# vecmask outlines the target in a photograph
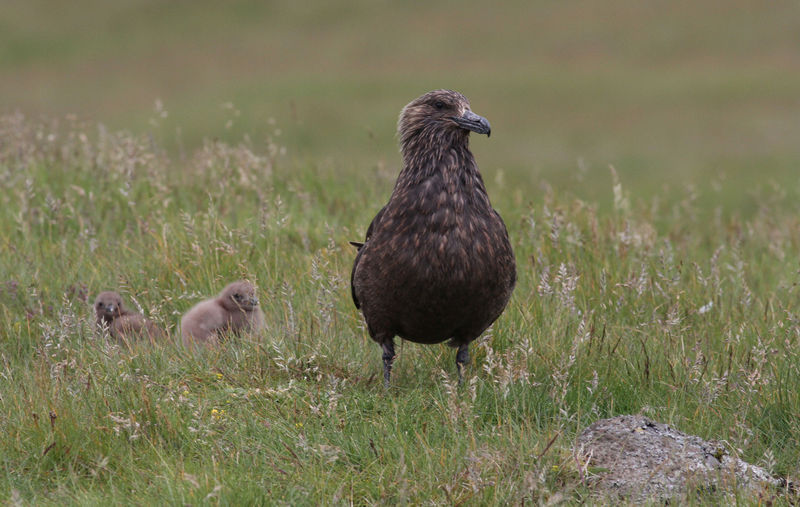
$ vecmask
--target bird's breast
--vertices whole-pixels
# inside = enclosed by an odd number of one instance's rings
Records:
[[[371,250],[385,257],[380,263],[384,268],[396,271],[396,276],[417,277],[433,281],[440,280],[448,284],[461,281],[483,284],[483,278],[496,278],[495,267],[496,247],[508,244],[504,227],[491,207],[476,208],[474,200],[458,192],[438,191],[419,196],[414,205],[400,208],[386,216],[379,233],[371,241]]]

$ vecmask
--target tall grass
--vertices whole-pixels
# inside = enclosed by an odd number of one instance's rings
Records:
[[[601,417],[639,412],[688,432],[724,441],[731,451],[782,476],[797,477],[800,442],[798,271],[798,188],[758,189],[758,212],[748,216],[715,212],[691,187],[675,198],[633,195],[611,168],[605,191],[615,205],[605,208],[548,187],[534,203],[523,198],[534,190],[507,187],[484,165],[494,204],[506,219],[517,257],[520,281],[506,313],[472,347],[473,357],[464,387],[457,387],[452,349],[402,343],[389,392],[382,391],[379,347],[371,342],[349,295],[349,272],[354,252],[346,241],[358,238],[389,194],[395,175],[381,167],[338,175],[311,162],[294,162],[272,136],[264,144],[207,142],[178,164],[149,137],[109,131],[71,119],[39,123],[13,114],[0,118],[0,489],[10,502],[118,504],[183,503],[516,503],[596,500],[584,484],[589,471],[573,442],[579,430]],[[176,327],[181,313],[237,277],[256,281],[269,327],[263,336],[227,342],[222,348],[194,353],[180,347]],[[170,340],[124,348],[94,330],[90,303],[99,290],[118,289],[127,303],[169,330]]]

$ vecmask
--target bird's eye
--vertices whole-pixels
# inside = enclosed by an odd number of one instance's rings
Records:
[[[103,307],[103,303],[99,302],[101,303],[97,303],[97,308],[101,308]]]
[[[444,103],[441,101],[436,101],[434,104],[434,105],[436,109],[440,109],[444,108]]]
[[[238,300],[239,299],[241,299],[241,295],[237,293],[238,294],[234,294],[234,298]]]

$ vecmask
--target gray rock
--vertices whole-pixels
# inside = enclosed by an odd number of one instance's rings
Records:
[[[624,498],[637,501],[666,499],[684,496],[691,491],[720,492],[731,492],[744,489],[756,494],[782,486],[785,482],[773,477],[763,468],[749,464],[730,454],[722,444],[683,433],[665,424],[657,423],[642,416],[620,416],[598,421],[584,430],[577,439],[577,451],[587,473],[586,480],[590,487],[604,495]]]

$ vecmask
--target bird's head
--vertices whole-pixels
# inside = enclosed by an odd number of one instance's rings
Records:
[[[470,131],[490,136],[491,128],[488,120],[472,112],[467,98],[460,93],[449,90],[435,90],[421,96],[404,107],[400,115],[398,123],[398,129],[401,145],[404,149],[416,138],[420,136],[428,136],[434,138],[466,139]]]
[[[237,281],[228,285],[223,291],[221,295],[220,300],[223,306],[230,311],[243,311],[248,312],[252,311],[258,306],[259,302],[256,293],[256,289],[251,283],[244,281]]]
[[[108,322],[122,315],[123,307],[121,296],[117,293],[112,291],[106,291],[99,294],[95,301],[94,306],[98,320],[104,320]]]

